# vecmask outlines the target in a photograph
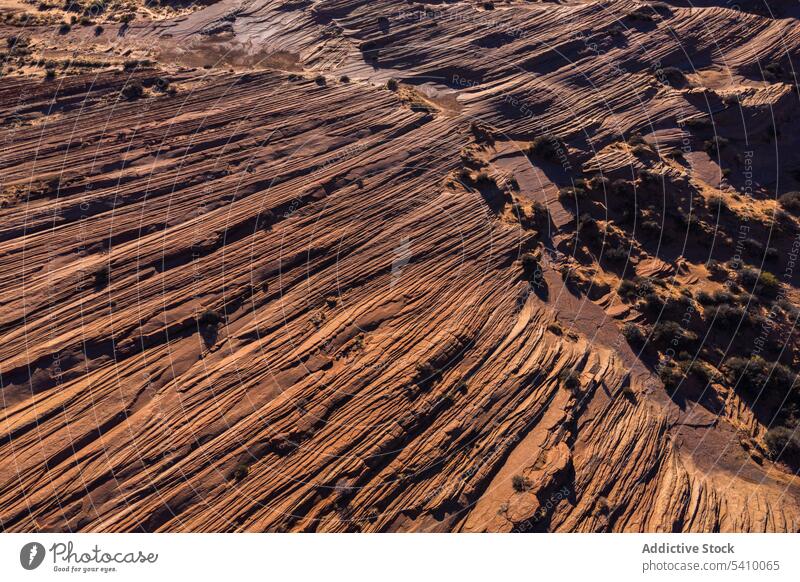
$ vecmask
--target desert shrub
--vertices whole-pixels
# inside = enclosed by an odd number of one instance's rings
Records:
[[[597,191],[604,190],[609,187],[611,183],[610,179],[604,176],[598,174],[589,179],[586,183],[586,187],[591,190]]]
[[[709,209],[713,211],[729,211],[730,209],[727,199],[723,195],[719,194],[713,194],[709,196],[707,201]]]
[[[637,171],[637,176],[643,185],[654,185],[658,184],[661,178],[658,173],[648,169],[641,169]]]
[[[742,307],[738,305],[730,305],[722,304],[711,310],[709,314],[720,327],[727,330],[733,330],[739,327],[749,327],[753,325],[753,319],[750,313]]]
[[[707,153],[714,155],[718,154],[721,151],[729,144],[729,140],[721,136],[714,136],[714,137],[704,142],[704,148]]]
[[[599,234],[599,229],[596,221],[589,213],[583,213],[578,217],[576,225],[579,232],[585,237],[596,238]]]
[[[704,361],[696,360],[689,365],[689,372],[707,384],[719,382],[722,378],[721,374]]]
[[[415,372],[416,372],[414,380],[416,384],[423,388],[427,388],[439,378],[439,372],[435,366],[430,362],[420,362],[415,367]]]
[[[529,279],[537,276],[541,272],[539,260],[533,253],[525,253],[521,258],[524,275]]]
[[[97,25],[94,30],[95,36],[100,36],[104,31],[104,27],[101,25]]]
[[[653,342],[660,347],[666,348],[670,345],[680,349],[690,348],[697,340],[697,336],[694,332],[685,329],[680,325],[673,321],[663,321],[654,325],[651,337]]]
[[[314,80],[317,85],[320,86],[325,86],[327,85],[327,81],[325,77],[320,74],[316,76]]]
[[[106,264],[99,267],[94,273],[94,283],[97,288],[102,288],[108,285],[110,278],[110,266]]]
[[[783,74],[783,69],[780,63],[772,62],[767,64],[764,68],[763,72],[763,76],[766,81],[773,82],[777,81]]]
[[[620,282],[618,289],[619,296],[629,301],[634,300],[637,296],[637,287],[636,283],[627,279],[625,279]]]
[[[551,160],[556,160],[562,147],[562,146],[557,136],[549,133],[537,137],[530,143],[527,151],[529,156],[535,156]]]
[[[641,230],[649,237],[654,237],[658,235],[662,231],[661,226],[657,221],[652,219],[648,219],[641,223]]]
[[[783,460],[795,464],[800,460],[800,434],[798,434],[797,429],[793,429],[783,426],[779,426],[770,429],[765,436],[765,441],[770,458],[777,460]]]
[[[758,280],[758,285],[762,294],[770,296],[774,296],[780,289],[780,281],[774,274],[768,271],[761,271]]]
[[[705,291],[700,291],[697,296],[698,301],[703,305],[710,305],[714,304],[714,300],[712,295]]]
[[[519,493],[525,492],[530,489],[531,485],[529,480],[521,475],[514,475],[512,478],[512,486],[514,490]]]
[[[637,347],[641,347],[646,342],[646,335],[639,325],[632,323],[626,323],[622,331],[623,336],[628,342],[630,344]]]
[[[396,79],[389,79],[386,84],[387,89],[391,91],[397,91],[399,85]]]
[[[724,105],[728,106],[732,106],[740,103],[740,99],[738,95],[733,93],[721,96],[721,100]]]
[[[583,188],[577,187],[563,187],[559,189],[558,194],[560,199],[567,202],[585,198],[586,192]]]
[[[686,81],[685,73],[679,69],[673,66],[669,66],[661,69],[660,81],[665,81],[669,84],[676,87],[680,87],[684,85]]]
[[[760,271],[754,268],[746,267],[739,272],[739,279],[740,283],[748,288],[756,290],[755,292],[765,296],[774,296],[780,289],[780,281],[776,276],[768,271]]]
[[[198,315],[196,319],[199,326],[202,327],[215,327],[223,321],[223,315],[218,310],[212,309],[206,309]]]
[[[800,215],[800,191],[792,191],[783,194],[779,197],[778,201],[781,207],[792,214]]]
[[[607,261],[618,263],[626,261],[629,255],[630,249],[621,246],[617,247],[607,247],[603,255]]]
[[[625,196],[633,192],[633,188],[631,184],[627,181],[623,179],[617,179],[610,183],[611,193],[615,196]]]
[[[792,319],[796,319],[798,316],[798,310],[796,306],[790,301],[784,297],[776,301],[776,305],[786,314]]]
[[[572,390],[578,387],[580,383],[580,375],[576,370],[564,368],[559,374],[559,378],[561,381],[568,389]]]
[[[350,79],[348,75],[342,75],[339,79],[340,82],[345,83],[349,83],[350,81]]]
[[[727,275],[727,270],[723,264],[718,261],[714,259],[710,259],[706,264],[706,268],[707,268],[713,280],[717,280],[725,278]]]
[[[718,290],[714,292],[712,298],[714,303],[721,304],[726,304],[731,305],[736,303],[736,296],[729,292],[724,290]]]
[[[629,136],[627,140],[627,144],[632,146],[639,145],[645,145],[646,142],[640,132],[634,132]]]
[[[673,363],[668,363],[670,364],[663,365],[659,368],[658,373],[659,378],[664,384],[667,389],[674,389],[678,387],[685,377],[685,374],[681,367]]]
[[[694,307],[694,303],[691,297],[682,293],[676,297],[671,298],[666,302],[664,311],[665,315],[673,319],[681,319],[686,313],[690,313]]]
[[[71,30],[71,26],[70,24],[66,22],[62,22],[60,25],[58,30],[59,34],[64,35],[68,34]]]
[[[704,116],[695,117],[684,120],[684,125],[691,128],[697,129],[701,129],[710,128],[713,124],[711,118],[707,116],[703,115]]]
[[[627,14],[627,17],[632,20],[639,21],[648,22],[652,22],[656,20],[655,16],[651,13],[642,7],[641,8],[637,8]]]
[[[126,83],[121,92],[122,97],[128,100],[134,100],[142,97],[144,92],[142,82],[138,79],[132,79]]]
[[[727,359],[722,369],[730,382],[738,386],[741,392],[752,398],[756,397],[762,391],[781,400],[789,394],[796,379],[796,374],[787,367],[779,363],[768,362],[758,355],[748,359],[739,357],[734,357]],[[795,392],[798,387],[794,387]]]
[[[478,122],[472,121],[470,124],[469,128],[474,137],[477,142],[483,142],[491,144],[494,144],[495,140],[494,136],[490,128]]]

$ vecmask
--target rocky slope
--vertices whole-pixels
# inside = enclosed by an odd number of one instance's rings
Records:
[[[6,75],[0,84],[2,203],[0,214],[0,366],[3,412],[0,445],[0,526],[8,531],[793,531],[800,526],[800,486],[795,477],[791,438],[777,451],[769,429],[793,430],[798,389],[793,373],[787,385],[736,374],[731,359],[763,357],[778,370],[797,368],[796,217],[778,209],[777,196],[798,186],[794,76],[800,29],[790,4],[779,14],[706,4],[609,2],[527,3],[224,0],[194,9],[142,13],[124,23],[108,17],[100,34],[87,26],[59,32],[52,22],[6,19]],[[734,328],[722,324],[719,293],[728,288],[742,305]],[[780,279],[770,295],[763,276],[750,287],[736,259]],[[681,324],[676,336],[664,336],[667,320]],[[631,326],[643,330],[644,346],[632,339]],[[753,352],[765,321],[764,349]]]

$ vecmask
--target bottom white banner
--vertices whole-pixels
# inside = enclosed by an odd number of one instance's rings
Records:
[[[290,578],[357,581],[364,580],[517,580],[521,578],[540,579],[544,577],[573,580],[583,575],[595,580],[675,579],[680,580],[798,580],[798,534],[353,534],[330,535],[326,534],[0,534],[0,580],[100,580],[185,579],[283,579]]]

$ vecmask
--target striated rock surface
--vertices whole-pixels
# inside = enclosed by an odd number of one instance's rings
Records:
[[[5,531],[793,531],[800,529],[800,485],[789,464],[770,460],[764,439],[771,420],[728,380],[666,387],[661,370],[623,337],[626,322],[644,322],[645,310],[616,294],[621,279],[635,276],[695,289],[712,284],[703,266],[716,248],[733,256],[737,221],[746,215],[752,228],[775,207],[776,184],[796,184],[797,88],[791,75],[800,42],[800,27],[788,4],[780,18],[749,10],[618,1],[549,3],[430,3],[348,0],[305,2],[224,0],[175,18],[134,20],[112,41],[77,32],[58,42],[74,50],[115,52],[121,43],[144,66],[113,64],[45,80],[35,74],[6,76],[0,85],[2,201],[0,219],[0,367],[3,411],[0,432],[0,526]],[[599,172],[646,192],[648,176],[659,176],[662,207],[723,195],[738,218],[720,217],[706,236],[681,232],[671,241],[630,238],[631,264],[621,273],[580,238],[602,220],[611,239],[636,230],[617,216],[611,189],[583,209],[576,180]],[[724,133],[749,148],[757,181],[745,183],[720,146],[702,145]],[[34,50],[52,51],[53,30],[27,27]],[[542,159],[528,143],[557,135],[556,152]],[[787,364],[797,366],[795,325],[783,337]],[[765,244],[791,249],[792,231],[769,232]],[[797,304],[796,279],[783,281],[787,302]],[[530,274],[526,254],[536,255],[536,276]],[[668,83],[672,66],[686,73]]]

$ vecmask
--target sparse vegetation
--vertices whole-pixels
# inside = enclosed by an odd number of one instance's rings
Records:
[[[521,259],[524,276],[529,279],[536,277],[541,272],[539,260],[533,253],[524,253]]]
[[[634,323],[626,323],[623,328],[622,333],[625,338],[632,346],[641,347],[645,344],[646,339],[646,335],[643,331],[640,326]]]
[[[389,79],[386,84],[387,89],[391,91],[397,91],[399,87],[397,80],[393,79]]]
[[[784,461],[796,466],[800,460],[800,430],[796,427],[777,426],[770,429],[765,436],[765,443],[767,447],[770,458]]]
[[[685,377],[685,373],[678,365],[673,362],[670,362],[659,367],[658,372],[659,377],[667,389],[673,390],[679,386]]]
[[[779,196],[778,202],[783,209],[795,215],[800,216],[800,191],[791,191]]]
[[[684,72],[673,66],[669,66],[660,70],[659,80],[675,87],[682,87],[686,82],[686,78]]]
[[[714,137],[704,142],[704,147],[705,151],[711,155],[717,155],[729,144],[729,140],[721,136],[714,136]]]
[[[512,486],[515,492],[520,493],[530,490],[531,485],[530,481],[522,475],[514,475],[512,478]]]
[[[224,319],[223,315],[218,310],[212,309],[206,309],[197,316],[197,324],[202,328],[215,327],[219,325]]]
[[[530,157],[538,157],[552,161],[557,159],[563,148],[557,136],[548,133],[537,137],[530,143],[527,152]]]
[[[693,332],[684,328],[675,321],[660,321],[654,325],[651,337],[654,343],[660,347],[666,348],[671,347],[682,349],[686,349],[692,347],[697,340],[697,335]]]
[[[576,370],[568,368],[564,368],[559,374],[559,378],[566,388],[573,390],[580,386],[580,374]]]
[[[103,288],[107,286],[110,280],[110,267],[108,264],[104,264],[97,269],[94,274],[94,283],[96,288]]]
[[[727,359],[723,367],[723,371],[732,385],[737,385],[739,390],[750,398],[758,397],[762,390],[768,394],[761,399],[766,401],[770,395],[776,395],[781,402],[784,398],[791,396],[797,398],[796,374],[785,365],[775,362],[769,362],[760,356],[749,358],[734,357]]]
[[[121,92],[121,96],[127,100],[131,101],[138,99],[142,97],[144,93],[144,89],[142,83],[139,79],[131,79],[126,83]]]

